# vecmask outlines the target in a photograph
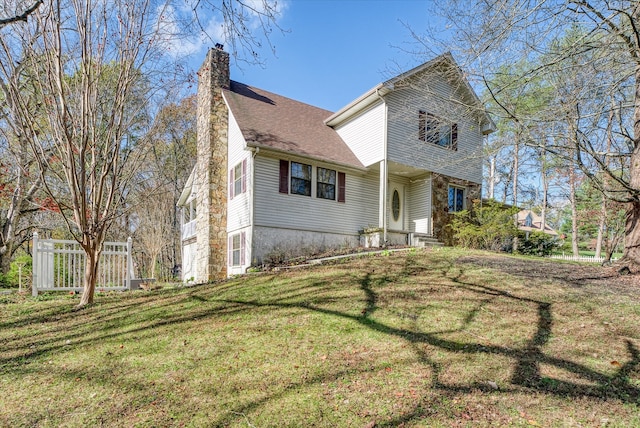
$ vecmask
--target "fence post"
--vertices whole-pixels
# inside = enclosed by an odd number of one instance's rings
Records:
[[[38,294],[38,281],[39,277],[38,272],[39,267],[38,258],[39,258],[38,253],[39,248],[38,237],[38,233],[34,231],[33,235],[33,239],[32,262],[32,296],[37,298]]]
[[[128,236],[127,243],[127,261],[126,284],[126,288],[131,291],[131,280],[133,267],[132,260],[132,238]]]

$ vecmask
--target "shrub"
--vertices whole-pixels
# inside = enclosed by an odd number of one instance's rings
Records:
[[[520,232],[519,236],[518,253],[526,255],[545,256],[550,255],[555,248],[559,245],[558,241],[555,236],[549,235],[542,232],[533,232],[529,234],[528,239],[524,233]]]
[[[454,233],[453,237],[456,243],[461,246],[469,248],[497,251],[502,250],[509,245],[511,240],[518,232],[514,222],[514,217],[518,210],[517,208],[509,208],[495,201],[486,201],[483,203],[474,203],[472,210],[464,210],[453,214],[453,218],[450,226]]]
[[[19,256],[18,256],[11,262],[9,271],[5,274],[0,274],[0,287],[18,288],[20,281],[20,275],[21,273],[23,287],[30,285],[31,281],[32,267],[32,258],[28,255],[24,254]]]

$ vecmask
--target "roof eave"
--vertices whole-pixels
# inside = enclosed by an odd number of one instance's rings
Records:
[[[393,84],[389,83],[381,83],[376,86],[347,105],[332,115],[324,121],[325,125],[333,127],[352,117],[370,106],[382,98],[381,97],[387,94],[393,90]]]
[[[247,148],[252,148],[262,150],[276,154],[283,154],[289,157],[301,157],[310,159],[316,161],[330,164],[345,168],[362,172],[369,171],[364,165],[347,164],[347,163],[327,159],[323,157],[293,152],[288,150],[284,150],[261,144],[254,141],[246,141]]]
[[[183,206],[186,202],[190,195],[192,190],[196,167],[194,166],[186,182],[179,198],[176,204],[177,207]]]

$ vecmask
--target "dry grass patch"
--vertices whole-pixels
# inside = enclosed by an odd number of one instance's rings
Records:
[[[608,269],[446,249],[364,257],[301,270],[252,275],[206,286],[144,292],[99,295],[97,305],[76,313],[72,296],[43,296],[37,299],[4,295],[0,304],[0,384],[2,407],[0,426],[149,426],[329,426],[605,426],[640,426],[640,292],[633,277],[618,278]]]

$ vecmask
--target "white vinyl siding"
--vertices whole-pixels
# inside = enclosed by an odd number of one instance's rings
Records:
[[[427,77],[414,76],[404,88],[395,90],[386,97],[389,111],[388,136],[388,157],[390,161],[477,183],[482,183],[482,148],[483,138],[477,120],[464,106],[464,102],[453,101],[461,98],[460,91],[456,91],[443,77],[434,74]],[[420,140],[419,129],[419,111],[425,111],[452,123],[457,123],[457,151]]]
[[[414,180],[409,187],[408,197],[409,221],[409,228],[411,232],[422,233],[426,234],[431,233],[431,219],[432,215],[431,206],[431,177],[429,177]]]
[[[384,114],[385,110],[383,102],[380,102],[359,115],[336,128],[336,131],[362,163],[365,166],[369,166],[382,160],[384,155]]]
[[[228,164],[227,177],[229,177],[229,169],[242,164],[243,160],[246,160],[246,174],[245,179],[246,191],[237,195],[228,200],[227,223],[227,232],[233,232],[241,228],[249,226],[251,221],[251,169],[252,156],[250,152],[245,150],[246,144],[238,125],[232,113],[229,111],[228,146]],[[229,192],[227,188],[227,196],[229,196]]]
[[[334,200],[279,193],[279,177],[280,159],[259,155],[254,158],[255,166],[255,211],[254,222],[255,226],[263,226],[342,234],[358,234],[358,231],[367,226],[377,224],[378,212],[378,191],[379,183],[377,174],[364,176],[352,173],[346,171],[346,200],[344,204]],[[330,165],[321,164],[302,159],[296,161],[310,163],[314,167],[319,167],[331,169],[339,169]]]

